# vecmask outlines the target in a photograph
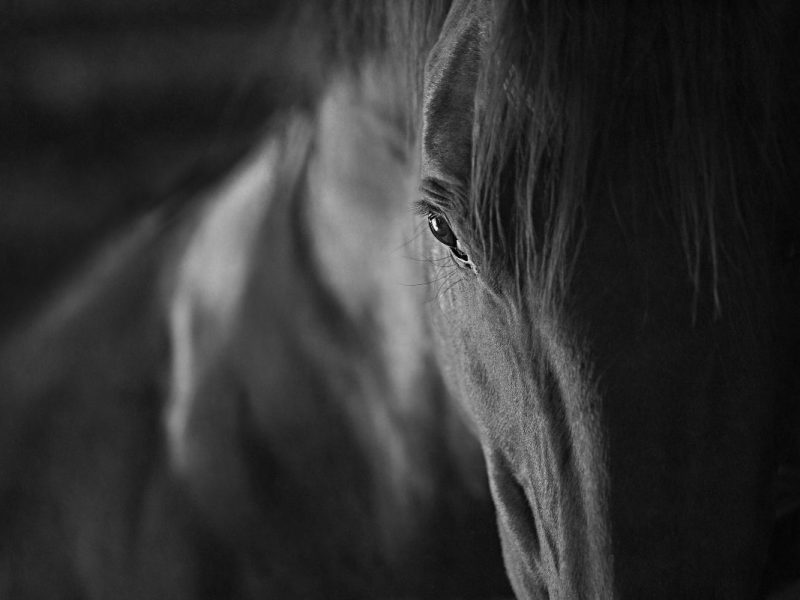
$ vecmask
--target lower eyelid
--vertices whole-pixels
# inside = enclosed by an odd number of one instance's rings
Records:
[[[453,255],[460,260],[465,261],[463,262],[468,262],[468,255],[456,247],[454,247],[450,248],[450,250]]]
[[[452,250],[457,253],[464,257],[462,260],[468,261],[469,257],[468,253],[465,251],[461,244],[457,238],[455,247]]]
[[[450,256],[454,263],[460,268],[472,270],[471,264],[466,254],[462,252],[462,254],[464,257],[463,259],[456,255],[454,248],[450,248]]]

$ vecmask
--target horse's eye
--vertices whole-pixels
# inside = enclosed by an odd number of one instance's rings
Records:
[[[441,243],[451,248],[456,248],[457,239],[448,222],[443,216],[432,214],[428,216],[429,228],[436,239]]]
[[[457,259],[471,268],[473,268],[469,263],[469,258],[461,249],[458,244],[458,241],[447,220],[443,216],[434,214],[429,214],[428,218],[429,228],[436,239],[441,243],[449,248],[451,252]]]

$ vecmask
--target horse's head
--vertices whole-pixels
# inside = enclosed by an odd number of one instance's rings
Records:
[[[423,98],[421,211],[432,231],[423,241],[438,294],[430,309],[438,356],[451,389],[469,410],[479,433],[489,471],[508,571],[519,597],[752,597],[759,588],[769,532],[776,347],[768,224],[779,189],[768,158],[771,151],[763,55],[764,15],[667,3],[616,13],[546,2],[494,4],[457,1],[428,60]]]

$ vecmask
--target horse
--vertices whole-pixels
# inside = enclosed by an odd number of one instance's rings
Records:
[[[491,537],[456,540],[426,525],[425,513],[455,518],[451,532],[484,520],[479,482],[487,476],[506,574],[518,598],[750,598],[796,594],[798,556],[781,557],[772,544],[798,509],[798,287],[797,113],[796,11],[787,4],[666,2],[594,4],[543,0],[383,2],[351,0],[314,7],[355,77],[341,104],[321,104],[315,136],[296,132],[270,152],[267,171],[292,181],[268,208],[227,187],[158,252],[131,262],[150,284],[159,272],[159,291],[101,267],[90,273],[96,292],[70,300],[7,346],[3,380],[12,380],[2,424],[4,550],[12,585],[95,586],[94,596],[132,590],[177,597],[211,589],[210,595],[403,596],[420,590],[403,577],[419,572],[415,542],[466,553],[445,560],[457,581],[497,555]],[[343,117],[362,93],[380,108],[370,114],[396,134],[343,142],[375,129],[371,121]],[[292,399],[340,399],[333,402],[258,402],[270,390],[288,390]],[[143,413],[127,402],[165,389],[167,398]],[[46,372],[48,385],[30,382],[36,364],[57,364]],[[128,370],[108,369],[108,354],[124,356]],[[53,409],[53,396],[67,388],[71,402]],[[112,407],[95,402],[105,391],[116,400]],[[163,484],[140,491],[148,476]],[[298,364],[328,377],[299,374]],[[50,323],[74,323],[53,333]],[[122,318],[145,310],[147,319]]]
[[[431,280],[446,281],[424,312],[431,327],[436,359],[450,392],[471,415],[485,458],[508,574],[517,598],[754,598],[781,589],[789,580],[775,581],[770,543],[778,514],[797,513],[798,421],[798,227],[796,10],[786,4],[658,2],[593,3],[533,0],[488,2],[455,0],[434,37],[404,36],[425,63],[406,53],[404,60],[416,74],[412,117],[420,163],[418,211],[432,234],[419,240]],[[790,577],[798,578],[796,553]],[[393,53],[391,38],[381,47]]]
[[[406,209],[417,181],[402,125],[395,80],[378,66],[335,77],[315,106],[290,108],[275,116],[259,147],[231,173],[204,194],[166,204],[115,237],[40,310],[5,339],[0,354],[0,429],[0,591],[7,598],[484,598],[509,595],[480,448],[462,410],[449,400],[433,360],[426,323],[415,316],[430,297],[404,236],[414,218]]]
[[[420,192],[415,211],[428,220],[431,235],[419,241],[431,281],[445,282],[422,318],[430,321],[436,358],[450,392],[472,417],[486,461],[507,571],[518,598],[754,598],[773,593],[786,598],[798,596],[798,348],[798,155],[796,10],[787,3],[616,3],[600,6],[580,2],[456,0],[452,3],[369,6],[344,26],[359,57],[365,44],[398,58],[410,73],[410,123],[420,160]]]

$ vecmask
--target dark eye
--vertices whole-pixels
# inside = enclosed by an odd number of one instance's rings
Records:
[[[457,239],[448,222],[443,216],[432,214],[428,216],[429,228],[436,239],[441,243],[451,248],[455,248],[457,243]]]
[[[456,258],[463,262],[469,262],[467,255],[458,247],[458,241],[446,218],[440,215],[433,214],[429,214],[428,217],[429,228],[434,236],[439,242],[448,247]]]

